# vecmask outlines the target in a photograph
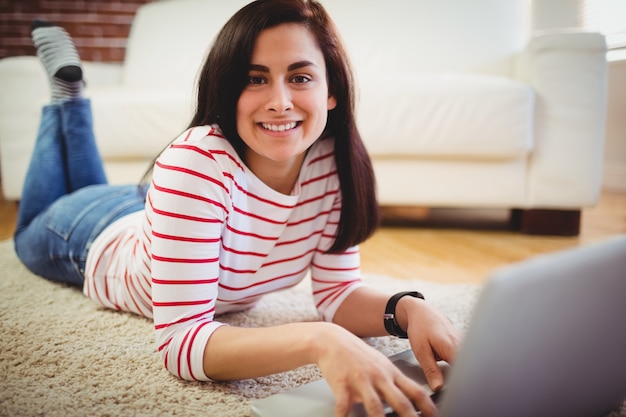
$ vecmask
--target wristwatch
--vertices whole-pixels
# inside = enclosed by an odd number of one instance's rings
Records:
[[[397,321],[395,312],[397,303],[402,297],[406,296],[410,296],[416,298],[424,299],[424,296],[420,292],[414,291],[410,291],[406,292],[401,292],[396,294],[391,297],[387,303],[385,310],[384,317],[384,324],[385,328],[389,334],[400,338],[404,339],[408,338],[408,334],[401,328]]]

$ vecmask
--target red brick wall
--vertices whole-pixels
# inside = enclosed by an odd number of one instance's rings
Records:
[[[63,26],[74,39],[81,59],[88,61],[107,62],[119,62],[124,60],[126,41],[135,12],[139,6],[152,0],[0,0],[0,58],[23,55],[36,55],[30,36],[31,20],[36,19],[47,20]]]

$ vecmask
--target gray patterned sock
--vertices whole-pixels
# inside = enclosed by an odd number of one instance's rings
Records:
[[[64,29],[49,22],[35,20],[32,24],[32,39],[37,51],[37,55],[42,63],[47,73],[50,83],[52,102],[57,102],[72,98],[81,97],[84,85],[82,77],[81,61],[72,39]]]

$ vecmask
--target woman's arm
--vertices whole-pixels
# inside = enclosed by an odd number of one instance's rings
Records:
[[[363,402],[370,416],[383,416],[383,399],[401,416],[414,416],[414,405],[426,416],[433,415],[436,409],[421,387],[405,376],[382,354],[365,343],[360,337],[387,335],[382,320],[385,306],[389,297],[368,287],[359,287],[346,298],[335,315],[334,323],[318,322],[296,323],[264,328],[243,328],[224,326],[215,331],[206,346],[203,363],[206,375],[217,380],[232,380],[258,377],[288,370],[307,364],[317,364],[331,387],[336,399],[336,416],[347,416],[353,403]],[[456,332],[447,319],[422,300],[404,296],[397,304],[398,323],[408,331],[412,346],[429,379],[430,386],[438,390],[443,384],[443,377],[436,363],[438,359],[452,361],[457,342]]]
[[[269,375],[294,369],[307,364],[316,363],[316,343],[328,329],[324,329],[330,324],[321,322],[305,322],[303,323],[291,323],[279,326],[256,328],[244,328],[232,326],[222,326],[214,332],[206,346],[203,362],[206,375],[215,380],[235,380],[252,378]]]
[[[324,322],[309,322],[262,328],[243,328],[224,326],[214,332],[206,346],[204,357],[204,370],[208,377],[219,380],[229,380],[251,378],[289,370],[307,364],[317,364],[330,386],[336,398],[335,416],[347,416],[353,403],[363,403],[369,416],[384,416],[383,399],[401,416],[415,416],[415,407],[421,410],[424,416],[434,416],[435,408],[427,394],[413,381],[407,377],[381,353],[372,348],[354,334],[336,324]]]

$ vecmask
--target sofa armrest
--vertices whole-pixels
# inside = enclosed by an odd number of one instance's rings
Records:
[[[535,33],[520,56],[516,70],[516,77],[532,86],[536,94],[535,119],[535,148],[529,161],[527,205],[536,207],[539,201],[544,208],[571,206],[577,208],[594,205],[597,201],[601,187],[602,166],[606,118],[607,80],[606,44],[603,35],[574,31],[546,31]]]
[[[0,60],[0,164],[3,194],[7,200],[17,200],[21,194],[22,184],[35,141],[42,105],[49,101],[49,84],[43,67],[36,57],[32,56],[8,57]]]
[[[50,97],[49,84],[44,68],[36,56],[18,56],[0,59],[0,92],[21,92],[6,98],[12,101],[21,97],[26,101],[30,101],[35,97],[41,97],[40,102],[48,102]],[[91,87],[102,87],[120,84],[122,76],[122,64],[114,63],[88,62],[82,61],[84,76],[87,84],[86,91]]]
[[[6,199],[11,200],[16,200],[20,197],[23,180],[27,169],[37,133],[41,112],[41,107],[50,102],[50,91],[48,78],[43,67],[36,56],[19,56],[0,59],[0,169],[2,181],[2,190]],[[91,89],[95,90],[118,85],[121,79],[122,69],[121,64],[114,64],[83,62],[83,66],[87,87],[84,94],[89,98]]]

